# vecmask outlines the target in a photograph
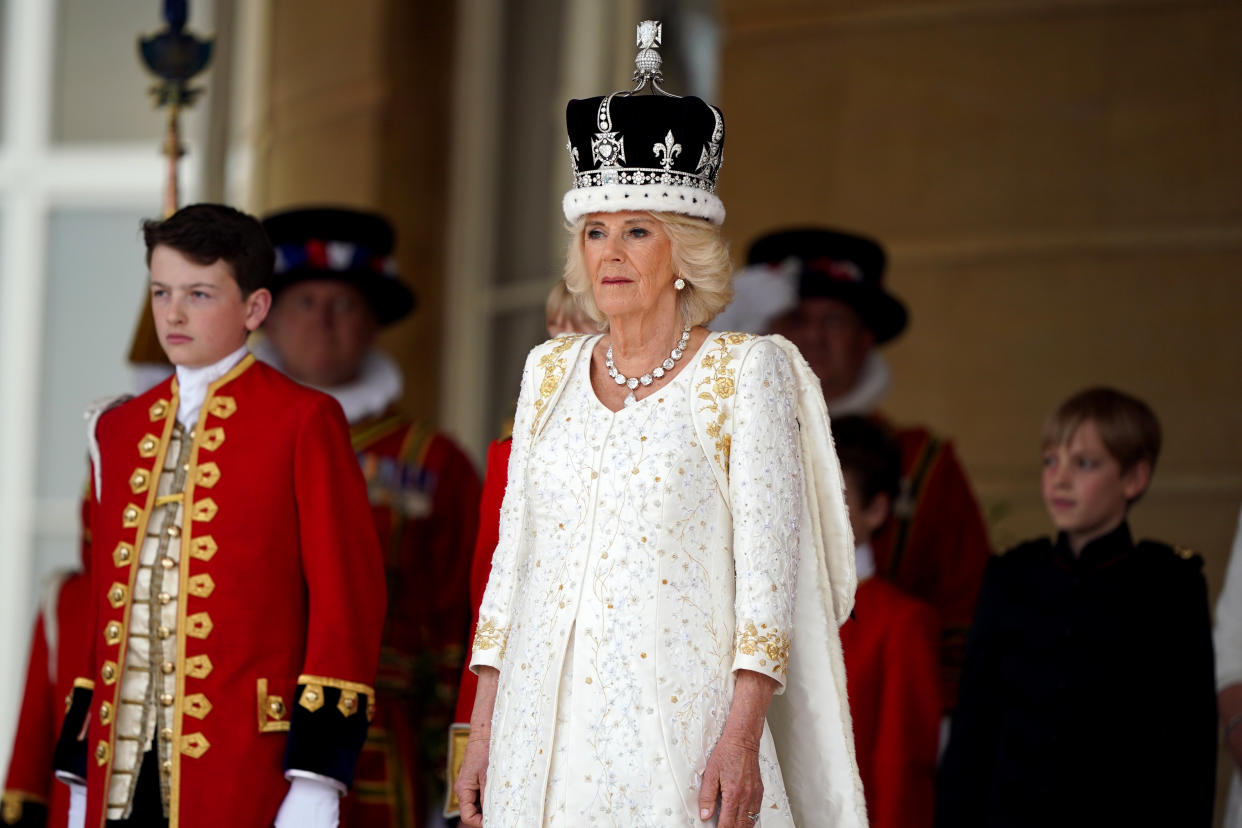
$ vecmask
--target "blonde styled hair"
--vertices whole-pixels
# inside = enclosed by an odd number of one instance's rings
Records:
[[[1041,437],[1041,449],[1063,445],[1069,441],[1080,426],[1088,421],[1093,423],[1107,451],[1118,463],[1124,475],[1141,463],[1146,463],[1150,472],[1154,472],[1162,443],[1162,433],[1158,419],[1150,407],[1140,399],[1108,387],[1092,387],[1079,392],[1063,402],[1045,423]],[[1140,494],[1130,502],[1139,500]]]
[[[678,293],[678,307],[686,323],[695,326],[707,323],[729,304],[733,297],[732,266],[727,245],[719,227],[706,220],[667,212],[649,212],[650,216],[659,223],[670,239],[672,264],[675,274],[686,282],[686,287]],[[583,311],[604,329],[608,320],[595,303],[591,278],[586,269],[583,247],[584,228],[588,216],[579,217],[570,227],[564,275],[564,283]]]
[[[570,293],[563,280],[557,280],[549,292],[545,304],[545,323],[548,328],[561,325],[565,327],[584,332],[588,327],[594,326],[593,321],[586,314],[580,306],[575,296]]]

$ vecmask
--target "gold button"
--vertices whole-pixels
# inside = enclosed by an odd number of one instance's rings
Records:
[[[269,713],[272,718],[282,718],[285,712],[285,707],[282,700],[275,698],[269,700]]]
[[[303,695],[304,699],[309,702],[314,702],[318,700],[318,694],[313,690],[306,690]]]
[[[164,762],[161,767],[162,773],[165,775],[170,775],[172,771],[172,763],[170,760]]]
[[[158,600],[160,604],[164,605],[168,604],[171,600],[171,596],[167,593],[158,593]]]
[[[190,464],[187,462],[188,463],[183,463],[181,467],[182,471],[187,472],[188,472],[190,468]]]
[[[171,662],[166,662],[161,663],[161,671],[166,675],[172,674],[176,666]]]
[[[110,680],[115,676],[115,671],[111,664],[105,664],[101,669],[101,675],[106,680]]]
[[[162,705],[166,706],[170,706],[173,704],[174,698],[172,694],[168,693],[165,693],[160,696],[160,701]]]
[[[132,508],[127,508],[124,512],[124,519],[127,521],[132,521],[137,519],[138,513],[136,509]]]
[[[181,532],[181,528],[175,524],[174,524],[167,527],[165,531],[168,536],[172,538],[180,537]]]
[[[156,447],[156,444],[154,440],[147,439],[142,441],[140,445],[140,452],[153,452]]]
[[[130,551],[128,547],[122,546],[117,549],[116,556],[120,562],[127,562],[130,557]]]
[[[163,728],[160,733],[161,739],[166,742],[170,742],[173,737],[173,732],[171,728]]]
[[[157,628],[157,634],[160,639],[167,639],[171,634],[171,630],[167,627],[162,626]]]
[[[170,569],[174,567],[176,562],[172,558],[168,557],[162,557],[160,561],[160,565],[165,569]]]
[[[121,602],[124,597],[124,589],[118,585],[109,592],[109,600],[115,604]]]
[[[106,743],[100,742],[97,747],[95,753],[96,758],[102,763],[106,761],[108,753],[108,747]]]
[[[356,699],[348,697],[344,699],[343,698],[342,703],[346,709],[350,710],[354,710],[357,705]]]

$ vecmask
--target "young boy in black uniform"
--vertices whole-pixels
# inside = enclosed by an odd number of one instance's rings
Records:
[[[968,640],[959,701],[941,771],[936,824],[948,828],[979,826],[1210,826],[1212,818],[1216,741],[1213,659],[1207,592],[1199,556],[1152,541],[1133,542],[1125,517],[1148,487],[1162,441],[1158,421],[1145,403],[1110,388],[1091,388],[1066,400],[1044,426],[1042,495],[1058,536],[1024,543],[990,562]]]

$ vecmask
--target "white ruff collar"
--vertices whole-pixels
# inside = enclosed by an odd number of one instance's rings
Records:
[[[876,570],[876,564],[873,550],[870,543],[862,543],[857,545],[855,551],[857,580],[861,582],[875,575]]]
[[[357,378],[351,382],[333,387],[310,386],[334,397],[341,406],[349,423],[354,424],[381,413],[402,397],[404,386],[403,376],[395,360],[381,350],[373,348],[363,358]],[[256,357],[284,373],[285,369],[271,342],[265,338],[258,342],[254,348]]]
[[[841,397],[828,401],[828,408],[832,417],[855,415],[869,415],[879,407],[879,403],[887,393],[891,385],[891,371],[887,363],[876,350],[872,349],[864,361],[857,383],[851,390]]]
[[[193,428],[197,423],[199,413],[204,402],[208,386],[225,375],[244,358],[248,351],[248,347],[243,346],[217,362],[207,366],[199,367],[177,366],[175,370],[177,379],[179,400],[177,420],[187,431]]]

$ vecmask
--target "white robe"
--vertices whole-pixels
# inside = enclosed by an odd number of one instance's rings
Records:
[[[500,669],[484,808],[488,825],[698,825],[698,795],[703,769],[728,716],[736,669],[751,669],[784,683],[788,675],[800,551],[807,510],[799,425],[799,379],[777,340],[758,340],[739,350],[712,336],[681,373],[635,406],[613,413],[600,404],[589,384],[591,341],[565,340],[538,347],[526,364],[497,549],[482,606],[472,665]],[[829,792],[830,775],[800,766],[798,783],[815,786],[824,821],[802,817],[800,824],[864,825],[851,745],[835,745],[824,760],[844,765],[847,791]],[[765,728],[759,756],[765,791],[761,825],[795,824],[772,734]],[[845,700],[834,675],[818,680],[824,716],[839,716]],[[807,614],[800,606],[797,616],[818,617],[835,643],[832,611]]]

